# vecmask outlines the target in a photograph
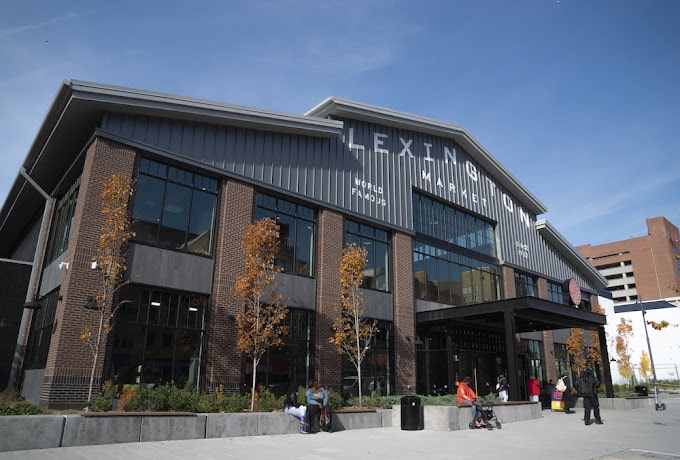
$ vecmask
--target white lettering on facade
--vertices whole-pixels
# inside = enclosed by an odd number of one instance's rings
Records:
[[[468,161],[465,162],[465,168],[466,172],[471,179],[475,181],[479,180],[478,179],[478,175],[476,166],[468,160]]]
[[[515,245],[517,253],[520,257],[522,257],[526,259],[529,259],[529,246],[525,243],[523,243],[519,241],[515,241]]]
[[[380,206],[385,207],[387,202],[383,195],[383,187],[364,180],[358,177],[354,177],[354,184],[355,186],[351,188],[351,195],[371,203],[375,203]]]
[[[434,161],[434,157],[433,159],[430,154],[431,150],[432,144],[426,143],[422,144],[425,146],[426,152],[425,161],[433,162]]]
[[[358,150],[366,151],[364,145],[356,144],[354,142],[354,129],[349,127],[349,131],[348,135],[349,139],[348,146],[351,152],[355,147]]]
[[[473,182],[479,184],[484,181],[485,194],[479,194],[476,186],[473,190],[461,189],[454,183],[455,177],[441,176],[435,172],[436,176],[433,178],[432,172],[421,168],[421,180],[431,185],[435,180],[435,186],[444,192],[448,191],[448,198],[453,200],[456,195],[460,201],[468,202],[478,208],[487,206],[490,199],[500,198],[501,208],[507,212],[517,216],[527,228],[531,228],[531,215],[519,205],[514,202],[511,196],[499,189],[498,184],[490,177],[481,173],[477,165],[470,160],[464,160],[464,174]],[[357,177],[355,181],[355,186],[351,190],[352,194],[368,202],[386,206],[386,201],[383,196],[382,186],[363,181]],[[390,154],[389,143],[390,136],[384,133],[373,132],[373,151],[378,154]],[[398,153],[399,158],[415,159],[413,139],[398,137],[401,149]],[[441,153],[444,163],[458,166],[457,157],[457,151],[455,147],[443,146]],[[432,164],[436,159],[433,155],[433,143],[423,142],[422,147],[423,161]],[[365,151],[365,146],[354,142],[354,128],[349,127],[347,137],[347,143],[350,151]],[[525,249],[517,249],[522,257],[528,257],[528,245]],[[514,214],[517,207],[518,213]]]
[[[405,156],[407,152],[410,158],[415,158],[410,149],[410,147],[413,141],[409,139],[407,143],[403,138],[399,137],[400,142],[401,142],[403,147],[399,155],[401,157]]]
[[[389,150],[381,147],[384,145],[384,139],[388,138],[388,135],[376,132],[374,134],[374,151],[377,153],[389,154]]]
[[[444,160],[445,164],[448,164],[450,160],[455,166],[457,164],[456,157],[456,150],[454,147],[451,151],[447,146],[444,146],[444,154],[445,152]]]

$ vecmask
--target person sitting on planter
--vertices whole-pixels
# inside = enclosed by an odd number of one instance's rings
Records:
[[[329,399],[328,394],[318,381],[313,381],[310,384],[306,392],[306,400],[307,404],[306,413],[306,419],[309,426],[309,433],[318,433],[320,429],[320,419],[321,413],[329,407]]]
[[[289,388],[285,396],[284,403],[284,412],[290,414],[294,416],[300,420],[300,430],[299,430],[301,434],[307,434],[305,423],[306,405],[297,405],[297,385],[293,383]]]
[[[477,397],[475,391],[470,387],[471,377],[466,376],[459,385],[457,391],[458,407],[471,406],[472,417],[472,421],[469,426],[472,427],[479,428],[486,425],[484,421],[481,417],[481,406],[477,401]]]

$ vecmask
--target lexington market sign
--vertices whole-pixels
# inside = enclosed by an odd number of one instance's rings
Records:
[[[423,168],[419,171],[422,182],[432,185],[440,191],[440,195],[452,199],[457,195],[461,201],[486,209],[493,200],[500,200],[500,209],[509,215],[516,216],[527,228],[531,228],[531,216],[520,206],[487,175],[482,173],[476,165],[470,160],[459,161],[456,147],[443,146],[442,151],[433,151],[433,143],[424,142],[420,145],[415,145],[413,139],[397,136],[399,143],[397,149],[390,150],[387,144],[394,144],[394,140],[387,134],[375,131],[372,140],[372,150],[375,154],[392,155],[397,155],[400,161],[415,160],[417,154],[423,157]],[[351,195],[381,207],[386,207],[388,203],[382,184],[376,183],[363,177],[354,176],[351,191]],[[455,183],[455,179],[441,176],[433,176],[431,170],[426,169],[426,165],[433,165],[437,159],[442,160],[447,165],[462,169],[462,173],[466,175],[469,179],[468,183],[477,184],[477,189],[481,191],[483,183],[488,191],[484,195],[480,192],[460,187]],[[357,144],[354,135],[354,128],[350,127],[347,133],[343,138],[343,142],[352,153],[367,152],[366,144]],[[521,252],[526,252],[528,258],[528,246],[524,243],[517,242],[518,248]]]

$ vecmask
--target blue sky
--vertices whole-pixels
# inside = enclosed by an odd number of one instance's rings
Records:
[[[279,1],[100,1],[4,0],[0,5],[0,155],[5,165],[0,171],[0,202],[4,200],[63,79],[85,80],[293,113],[304,113],[328,96],[337,96],[441,120],[466,128],[550,210],[544,215],[573,245],[594,244],[646,235],[645,218],[662,215],[680,227],[680,0],[557,0],[395,1],[391,0]]]

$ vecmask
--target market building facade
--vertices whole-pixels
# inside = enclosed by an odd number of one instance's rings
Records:
[[[97,289],[97,273],[91,265],[99,239],[102,180],[119,173],[134,183],[126,277],[129,281],[115,301],[127,301],[115,317],[104,357],[97,369],[97,386],[107,379],[120,383],[187,383],[208,392],[221,385],[228,391],[242,391],[253,369],[236,348],[237,332],[235,316],[243,307],[234,297],[233,284],[244,269],[240,237],[253,220],[270,216],[280,225],[282,246],[276,262],[284,269],[279,277],[289,310],[287,345],[269,351],[257,370],[260,381],[274,391],[315,377],[342,394],[356,392],[356,372],[328,342],[340,299],[339,266],[343,248],[354,241],[368,250],[363,290],[366,295],[365,315],[378,321],[379,331],[366,362],[364,386],[380,380],[384,394],[429,393],[433,387],[450,387],[464,375],[474,376],[480,394],[488,393],[498,371],[508,372],[512,399],[524,399],[523,384],[530,373],[545,381],[570,367],[566,341],[570,326],[599,332],[604,351],[604,316],[590,311],[606,281],[547,221],[536,219],[547,209],[465,129],[426,118],[338,98],[329,98],[303,115],[285,114],[127,88],[65,80],[0,212],[0,268],[19,278],[1,292],[2,314],[13,319],[15,344],[8,381],[29,399],[50,407],[75,407],[86,400],[92,356],[80,335],[93,313],[84,307]],[[606,364],[601,371],[606,381],[610,374]]]

